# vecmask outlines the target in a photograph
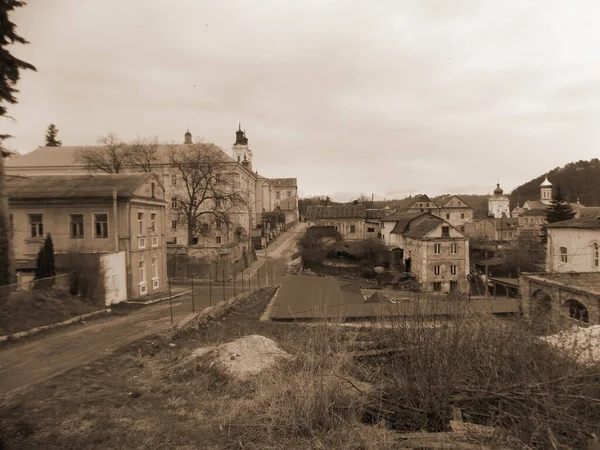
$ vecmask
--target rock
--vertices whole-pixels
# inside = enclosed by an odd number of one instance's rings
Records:
[[[259,373],[275,364],[278,360],[292,357],[280,348],[275,341],[265,337],[257,335],[249,335],[228,343],[216,346],[199,348],[193,351],[188,360],[196,360],[202,357],[206,359],[209,367],[216,363],[225,370],[225,372],[238,379],[243,379],[249,376]]]
[[[173,348],[174,347],[176,347],[176,344],[174,343],[169,343],[169,346]]]

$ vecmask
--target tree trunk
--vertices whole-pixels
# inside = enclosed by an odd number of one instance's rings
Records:
[[[6,179],[4,167],[4,159],[0,154],[0,286],[9,284],[14,281],[14,266],[13,259],[9,213],[8,204],[8,197],[6,191]]]
[[[193,235],[194,227],[190,224],[192,220],[188,220],[187,233],[188,234],[187,239],[188,246],[194,245],[193,244]]]

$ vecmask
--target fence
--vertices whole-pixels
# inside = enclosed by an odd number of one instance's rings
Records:
[[[168,297],[170,307],[168,311],[172,323],[190,313],[199,312],[222,301],[227,300],[242,293],[250,292],[276,284],[274,265],[268,261],[257,269],[246,269],[238,271],[233,266],[229,280],[224,268],[218,279],[213,278],[212,273],[205,279],[198,279],[192,272],[188,280],[169,278]],[[188,294],[182,295],[186,290],[190,290]]]

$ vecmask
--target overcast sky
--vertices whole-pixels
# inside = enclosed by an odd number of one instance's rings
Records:
[[[379,198],[400,198],[412,193],[489,193],[498,179],[506,191],[564,163],[600,156],[600,34],[598,1],[530,0],[336,0],[159,0],[33,0],[11,16],[30,45],[13,47],[13,53],[38,67],[38,72],[25,72],[19,84],[19,103],[8,110],[17,122],[2,121],[2,130],[16,136],[7,146],[24,154],[43,144],[46,125],[55,122],[64,145],[93,145],[99,136],[113,131],[124,140],[155,135],[166,141],[181,141],[188,125],[194,136],[230,149],[239,121],[246,130],[254,157],[254,168],[268,177],[297,177],[301,195],[328,194],[337,200],[349,200],[365,192]]]

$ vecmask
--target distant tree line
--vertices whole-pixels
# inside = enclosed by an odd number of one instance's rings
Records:
[[[558,167],[545,174],[538,177],[520,186],[513,190],[510,196],[510,205],[512,210],[518,204],[522,206],[526,200],[540,200],[540,186],[546,175],[553,185],[560,185],[564,193],[564,197],[567,202],[574,203],[579,199],[584,206],[600,206],[600,173],[600,160],[595,158],[588,161],[580,161],[567,164],[563,167]]]

